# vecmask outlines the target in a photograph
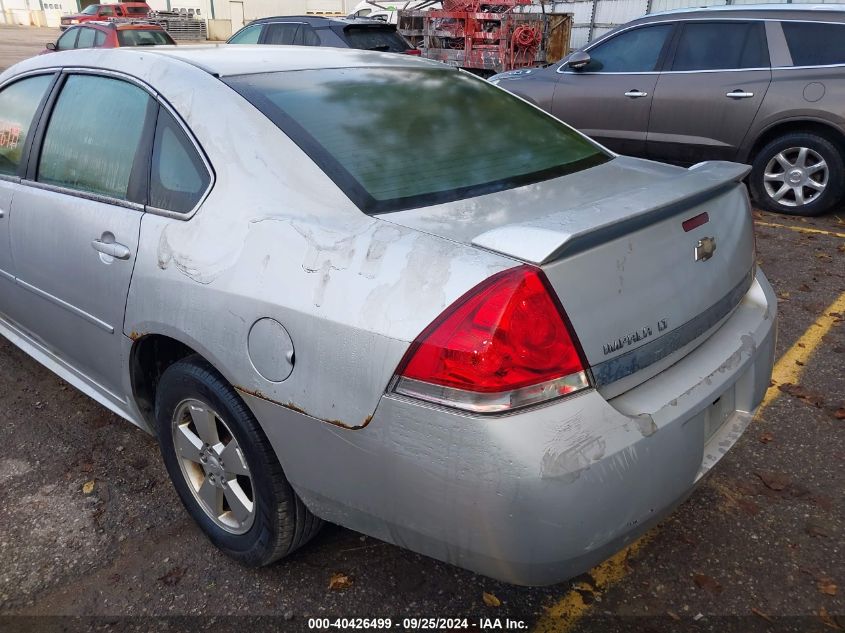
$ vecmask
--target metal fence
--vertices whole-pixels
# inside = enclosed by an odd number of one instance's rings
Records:
[[[572,13],[574,17],[571,39],[571,48],[579,48],[615,27],[626,23],[645,14],[679,8],[749,4],[759,4],[759,0],[575,0],[571,1],[557,0],[545,3],[546,10],[563,13]],[[798,3],[815,4],[841,2],[841,0],[766,0],[767,3]]]

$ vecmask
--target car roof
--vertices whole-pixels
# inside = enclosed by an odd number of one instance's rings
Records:
[[[779,14],[793,15],[797,13],[816,13],[821,12],[842,13],[845,18],[845,4],[770,4],[744,4],[722,5],[703,7],[690,7],[673,9],[649,14],[645,17],[681,15],[685,17],[694,13],[708,14],[729,13],[770,13],[773,17]]]
[[[363,50],[315,47],[262,45],[233,45],[219,44],[170,47],[129,47],[113,49],[80,49],[32,58],[19,63],[28,69],[62,66],[75,67],[88,65],[109,70],[112,56],[129,55],[144,57],[155,56],[162,62],[186,63],[219,77],[274,72],[339,68],[390,67],[450,69],[439,62],[411,56]],[[114,56],[114,65],[120,65],[120,58]]]
[[[353,18],[341,16],[334,17],[328,16],[295,16],[290,16],[286,15],[261,18],[254,21],[247,25],[277,22],[287,22],[304,23],[316,28],[334,25],[371,25],[392,26],[381,20],[362,18]]]

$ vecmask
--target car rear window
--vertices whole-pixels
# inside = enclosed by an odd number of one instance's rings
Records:
[[[146,30],[135,29],[131,30],[121,30],[117,31],[117,35],[120,46],[143,46],[166,45],[171,45],[175,43],[169,35],[164,30]]]
[[[390,52],[402,52],[410,48],[408,44],[394,28],[377,26],[373,27],[351,26],[343,29],[341,36],[350,48]]]
[[[783,22],[782,25],[794,66],[807,66],[845,64],[845,24],[814,23],[808,22]]]
[[[149,11],[146,7],[142,6],[124,6],[125,10],[127,14],[132,15],[147,15]]]
[[[226,82],[282,129],[346,194],[364,213],[380,213],[458,200],[546,180],[605,162],[611,157],[568,126],[514,96],[464,72],[438,68],[377,68],[329,69],[254,74],[225,78]]]

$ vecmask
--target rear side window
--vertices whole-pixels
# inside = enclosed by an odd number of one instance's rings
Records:
[[[390,52],[402,52],[410,48],[407,43],[395,29],[387,27],[345,27],[342,36],[350,48]]]
[[[138,155],[151,99],[147,93],[133,84],[119,80],[88,75],[73,75],[68,78],[54,107],[46,132],[38,166],[37,181],[121,199],[127,199],[130,181]],[[108,112],[110,116],[91,116],[96,112]]]
[[[380,67],[313,70],[256,74],[223,79],[291,137],[364,213],[379,213],[452,201],[539,182],[605,162],[611,158],[583,136],[556,119],[480,79],[450,69]]]
[[[200,201],[210,182],[210,176],[196,149],[170,113],[161,107],[156,130],[151,169],[149,204],[154,208],[180,213],[190,212]]]
[[[266,26],[265,38],[264,43],[271,45],[294,45],[300,25],[295,23],[271,23]]]
[[[77,49],[94,47],[96,31],[90,28],[81,28],[79,31],[79,35],[76,44]]]
[[[583,72],[613,72],[617,73],[640,72],[650,72],[655,71],[662,51],[673,29],[673,25],[666,24],[641,27],[624,32],[590,49],[589,53],[591,60],[589,64],[583,68]]]
[[[97,47],[101,47],[105,42],[105,34],[101,31],[96,31],[95,39],[95,43],[94,46]]]
[[[109,16],[107,17],[115,16],[115,11],[114,7],[102,5],[99,11],[99,15],[104,16]]]
[[[707,23],[686,23],[681,33],[672,66],[673,71],[725,70],[769,67],[769,62],[762,23],[719,22]]]
[[[257,44],[260,38],[262,25],[251,25],[237,33],[226,43],[233,44]]]
[[[117,37],[120,46],[142,46],[171,45],[175,43],[172,39],[164,30],[128,29],[117,31]]]
[[[53,75],[40,75],[19,80],[0,91],[0,174],[15,175],[21,162],[26,138],[32,126],[34,116],[52,80]]]
[[[128,15],[147,15],[148,11],[146,7],[140,6],[125,6],[124,9]]]
[[[845,24],[829,24],[802,22],[783,22],[782,27],[792,59],[794,66],[808,66],[845,64]]]

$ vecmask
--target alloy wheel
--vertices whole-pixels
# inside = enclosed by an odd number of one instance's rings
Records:
[[[799,207],[811,203],[820,197],[828,186],[829,170],[827,163],[818,152],[806,147],[792,147],[779,152],[767,163],[763,176],[765,191],[772,200],[782,205],[790,207]]]
[[[207,404],[195,399],[184,400],[176,409],[172,421],[173,444],[176,451],[182,473],[197,502],[209,518],[222,529],[233,534],[243,534],[250,529],[255,519],[256,501],[250,470],[242,450],[226,422]]]

